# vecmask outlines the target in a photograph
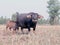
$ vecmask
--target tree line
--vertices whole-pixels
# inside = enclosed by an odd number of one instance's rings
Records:
[[[7,18],[5,15],[5,17],[1,16],[0,19],[0,24],[6,24],[7,22],[7,21],[11,20],[16,21],[16,13],[14,14],[12,14],[11,18]],[[38,24],[49,24],[49,20],[43,19],[39,19],[38,22]]]
[[[0,24],[6,24],[7,21],[11,19],[9,17],[8,19],[5,15],[5,17],[1,16],[0,19]]]

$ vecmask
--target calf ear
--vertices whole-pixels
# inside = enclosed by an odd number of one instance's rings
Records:
[[[43,16],[39,15],[38,14],[38,18],[45,18]]]
[[[31,15],[27,15],[27,18],[31,18]]]

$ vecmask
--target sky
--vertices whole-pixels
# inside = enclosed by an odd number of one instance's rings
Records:
[[[47,9],[48,11],[47,6],[48,6],[47,1],[49,0],[0,0],[0,16],[6,16],[10,18],[12,15],[13,14],[17,12],[22,13],[37,12],[35,13],[37,13],[43,16],[45,17],[43,18],[48,18],[49,14],[48,16]]]

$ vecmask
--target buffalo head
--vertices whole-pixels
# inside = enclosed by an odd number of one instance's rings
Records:
[[[32,22],[37,22],[39,18],[43,18],[43,16],[42,16],[37,13],[30,12],[27,16],[27,18],[31,18]]]

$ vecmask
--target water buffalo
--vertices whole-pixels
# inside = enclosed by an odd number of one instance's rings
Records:
[[[30,13],[26,13],[20,14],[18,12],[16,18],[17,16],[16,21],[16,23],[15,30],[19,28],[17,27],[21,27],[21,31],[23,32],[23,28],[28,28],[29,33],[30,32],[30,28],[33,28],[33,31],[35,31],[37,22],[39,17],[40,19],[42,16],[37,13],[31,12]]]
[[[16,21],[9,20],[6,24],[6,29],[10,28],[8,29],[11,29],[9,30],[14,29],[16,23],[14,22]]]

